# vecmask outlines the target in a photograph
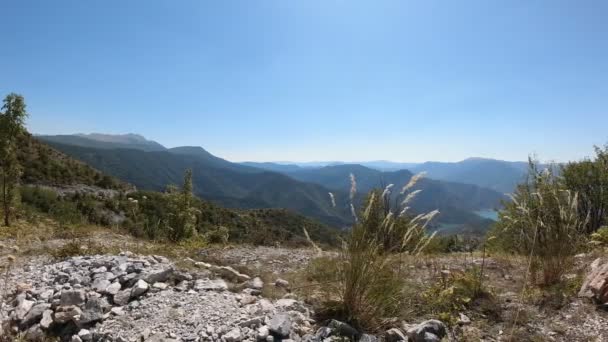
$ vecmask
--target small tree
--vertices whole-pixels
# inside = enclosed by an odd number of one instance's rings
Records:
[[[4,222],[5,226],[10,226],[10,219],[12,212],[12,208],[21,173],[21,168],[16,156],[18,136],[25,131],[24,124],[27,115],[25,102],[23,96],[12,93],[5,97],[3,106],[0,112],[0,169],[2,200],[4,215]]]
[[[181,192],[174,188],[170,188],[167,193],[170,197],[170,204],[171,212],[169,221],[170,227],[172,231],[170,236],[173,241],[177,241],[192,237],[196,232],[197,215],[198,211],[192,204],[193,200],[192,172],[189,168],[185,173]]]

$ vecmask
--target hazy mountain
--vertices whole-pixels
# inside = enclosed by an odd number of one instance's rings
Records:
[[[325,223],[338,227],[346,226],[352,223],[349,208],[348,190],[350,172],[356,175],[359,192],[355,202],[361,203],[364,194],[370,190],[390,184],[395,184],[396,190],[408,182],[412,175],[409,170],[383,171],[355,164],[343,164],[321,167],[310,164],[302,166],[277,163],[233,163],[213,155],[201,147],[187,146],[149,152],[140,146],[149,140],[138,136],[133,139],[104,135],[86,136],[45,136],[40,138],[59,150],[104,172],[135,185],[141,189],[162,190],[169,184],[179,184],[182,180],[184,169],[193,168],[195,191],[197,195],[229,207],[250,208],[286,208],[315,218]],[[472,211],[497,207],[503,196],[499,193],[470,184],[424,179],[417,186],[423,190],[412,205],[414,211],[427,211],[438,209],[442,212],[438,221],[442,223],[455,224],[469,223],[486,226],[488,224]],[[337,206],[332,208],[328,194],[331,190],[337,199]],[[369,162],[379,166],[397,166],[397,163],[383,162]]]
[[[509,193],[513,191],[516,185],[522,181],[526,173],[527,167],[527,162],[513,162],[490,159],[476,158],[471,158],[458,162],[428,162],[417,165],[411,168],[411,171],[416,172],[426,171],[429,178],[464,183],[473,184],[498,191],[504,193]]]
[[[243,165],[257,168],[271,171],[282,172],[287,172],[296,171],[302,169],[302,167],[294,164],[282,164],[270,162],[242,162],[241,165]]]
[[[439,220],[445,223],[460,223],[476,220],[480,218],[473,211],[484,209],[499,207],[501,200],[505,199],[504,195],[498,192],[471,184],[455,183],[423,178],[414,189],[422,189],[411,206],[419,212],[439,209],[442,213]],[[398,193],[403,186],[410,180],[412,174],[409,170],[390,171],[380,171],[356,164],[346,164],[313,169],[304,169],[286,173],[292,177],[299,180],[318,184],[334,191],[344,191],[350,188],[349,174],[355,175],[358,192],[365,193],[374,188],[382,188],[390,184],[394,184],[393,193]]]
[[[289,172],[298,171],[298,168],[315,169],[331,166],[356,164],[380,171],[396,171],[405,169],[417,173],[426,170],[428,178],[476,185],[504,193],[511,193],[517,184],[521,182],[527,171],[528,162],[514,162],[481,158],[470,158],[459,162],[441,162],[407,163],[384,161],[371,161],[352,163],[347,163],[334,161],[330,162],[292,163],[288,162],[274,163],[248,163],[251,165],[260,168],[281,172]]]
[[[190,167],[193,171],[193,181],[196,194],[203,198],[212,200],[225,206],[243,208],[286,208],[317,219],[336,228],[350,224],[351,218],[346,204],[332,209],[327,193],[329,190],[319,185],[297,181],[285,175],[233,163],[214,156],[201,148],[193,147],[183,147],[161,151],[146,151],[121,148],[115,149],[86,147],[56,143],[46,139],[47,143],[59,150],[106,173],[128,182],[141,189],[162,190],[169,184],[180,184],[185,170]]]
[[[86,147],[107,149],[124,148],[141,150],[146,151],[163,151],[167,149],[157,142],[145,139],[143,136],[135,134],[127,134],[115,135],[107,134],[93,133],[91,134],[57,135],[38,135],[37,138],[43,141]]]

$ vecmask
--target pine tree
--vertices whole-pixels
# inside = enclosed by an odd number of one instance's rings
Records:
[[[15,201],[16,191],[19,181],[21,173],[21,168],[16,156],[17,148],[17,137],[25,131],[24,125],[27,115],[25,102],[23,96],[12,93],[5,97],[3,106],[0,112],[0,170],[2,199],[5,226],[10,226],[10,220],[13,202]]]

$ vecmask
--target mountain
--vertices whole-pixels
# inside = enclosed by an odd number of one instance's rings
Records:
[[[22,167],[22,182],[26,184],[32,184],[56,186],[75,185],[84,185],[95,186],[103,188],[120,189],[130,188],[130,186],[113,177],[108,176],[86,164],[80,161],[76,160],[57,150],[52,148],[36,139],[28,133],[19,135],[17,157]]]
[[[202,198],[211,200],[223,206],[248,209],[259,208],[285,208],[317,219],[326,224],[341,228],[350,224],[351,218],[347,207],[332,208],[327,194],[329,190],[319,185],[301,182],[284,175],[230,162],[214,156],[200,147],[183,147],[161,151],[148,151],[120,148],[115,149],[86,147],[53,142],[52,139],[44,139],[47,143],[56,149],[101,171],[116,177],[145,190],[163,190],[168,184],[181,184],[185,170],[189,168],[193,170],[193,181],[195,193]]]
[[[108,149],[124,148],[141,150],[146,151],[163,151],[167,149],[157,142],[145,139],[143,136],[135,134],[129,134],[115,135],[107,134],[94,133],[90,134],[58,135],[39,135],[35,137],[40,140],[48,142],[86,147]]]
[[[411,204],[412,208],[420,213],[437,209],[442,213],[439,220],[444,223],[454,223],[475,222],[481,220],[473,211],[484,209],[499,207],[501,200],[505,199],[504,195],[495,191],[470,184],[440,181],[423,177],[414,188],[422,190]],[[393,194],[398,193],[403,186],[408,183],[413,174],[409,170],[389,171],[380,171],[356,164],[328,166],[317,169],[305,169],[286,173],[291,177],[299,180],[318,184],[334,191],[344,191],[350,188],[349,174],[355,175],[358,192],[365,193],[375,188],[382,188],[390,184],[394,184]]]
[[[513,162],[490,159],[478,158],[470,158],[459,162],[428,162],[420,164],[410,168],[411,171],[416,172],[426,171],[428,177],[433,179],[472,184],[491,189],[504,193],[508,193],[513,192],[517,184],[521,182],[524,178],[526,173],[528,164],[525,162]]]
[[[303,167],[293,164],[284,164],[269,162],[242,162],[239,164],[265,170],[279,172],[290,172],[299,170],[303,168]]]
[[[336,227],[344,227],[353,223],[349,210],[349,176],[351,172],[357,177],[358,193],[355,202],[359,205],[367,191],[393,183],[397,189],[407,183],[413,175],[409,170],[382,171],[356,164],[340,164],[322,167],[289,165],[278,163],[233,163],[213,155],[201,147],[187,146],[149,152],[124,139],[93,139],[88,136],[40,137],[55,148],[99,170],[146,190],[162,190],[169,184],[180,184],[186,168],[193,169],[193,180],[196,194],[224,206],[236,208],[285,208],[317,219],[326,224]],[[477,210],[498,207],[503,195],[497,192],[474,185],[428,179],[423,179],[417,186],[423,190],[412,205],[413,210],[420,212],[438,209],[442,212],[437,221],[446,224],[471,224],[485,227],[488,223],[473,212]],[[327,192],[332,192],[337,200],[336,208],[332,206]],[[114,148],[110,144],[121,144]],[[148,141],[142,137],[139,141]]]

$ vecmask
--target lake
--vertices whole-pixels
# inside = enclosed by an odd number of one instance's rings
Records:
[[[492,209],[485,209],[481,210],[475,211],[475,215],[476,214],[484,218],[490,219],[494,221],[497,221],[498,219],[498,213],[496,210]]]

